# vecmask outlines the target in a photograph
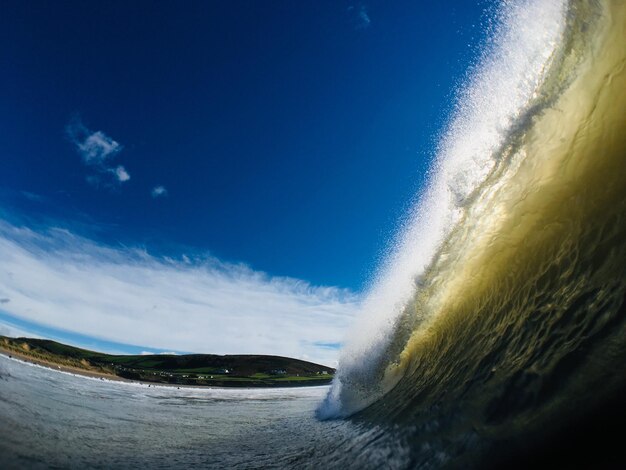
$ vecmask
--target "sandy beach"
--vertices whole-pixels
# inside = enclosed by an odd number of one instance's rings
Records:
[[[19,360],[23,362],[34,364],[51,369],[73,374],[80,375],[88,377],[125,382],[132,382],[139,383],[139,381],[128,380],[115,375],[95,371],[91,371],[75,367],[62,365],[32,357],[28,354],[5,348],[0,344],[0,354],[13,359]]]

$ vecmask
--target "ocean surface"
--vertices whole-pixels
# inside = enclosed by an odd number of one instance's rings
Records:
[[[528,466],[547,462],[561,468],[592,457],[592,468],[626,468],[626,454],[621,443],[626,411],[626,0],[517,0],[503,3],[492,19],[481,56],[458,91],[454,109],[441,136],[427,186],[407,216],[377,276],[365,296],[362,315],[342,351],[336,377],[330,388],[274,390],[211,390],[151,388],[72,377],[0,358],[0,450],[5,467],[140,467],[414,468]]]
[[[17,361],[0,355],[0,467],[5,468],[230,468],[298,467],[311,456],[312,441],[322,446],[350,432],[354,425],[346,421],[322,422],[314,418],[315,409],[327,391],[327,387],[275,389],[210,389],[169,387],[107,381],[72,375]]]

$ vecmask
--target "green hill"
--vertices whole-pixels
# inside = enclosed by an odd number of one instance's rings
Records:
[[[111,355],[74,347],[49,340],[26,338],[12,338],[0,336],[0,347],[8,353],[13,352],[50,364],[84,370],[88,372],[104,373],[129,379],[150,382],[189,385],[259,387],[298,385],[320,385],[330,383],[335,370],[326,366],[287,357],[264,355],[222,355],[201,354],[179,355]]]

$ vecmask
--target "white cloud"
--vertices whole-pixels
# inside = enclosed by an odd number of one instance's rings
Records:
[[[102,164],[108,158],[120,152],[122,148],[119,143],[107,136],[100,130],[89,135],[81,142],[79,141],[75,142],[86,164]],[[86,128],[85,132],[89,132]]]
[[[297,279],[270,276],[241,265],[227,264],[213,258],[173,260],[154,257],[140,249],[116,249],[102,246],[63,229],[53,228],[41,232],[0,222],[0,297],[12,299],[2,309],[24,320],[105,340],[142,346],[155,350],[226,354],[270,354],[299,357],[330,365],[337,359],[338,351],[326,345],[341,342],[357,308],[358,298],[352,292],[332,287],[316,287]]]
[[[0,320],[0,335],[4,336],[17,338],[17,337],[40,338],[42,337],[35,333],[22,329],[10,324],[5,323]]]
[[[114,171],[115,175],[118,180],[118,181],[123,182],[130,180],[130,176],[124,167],[120,165]]]
[[[101,131],[91,131],[84,125],[78,116],[75,116],[66,127],[67,134],[84,163],[98,173],[104,175],[109,174],[114,183],[121,183],[129,180],[130,176],[126,169],[122,166],[113,167],[110,160],[118,154],[123,148],[119,143]],[[97,176],[91,175],[86,179],[93,184],[99,185],[101,178]]]
[[[122,150],[122,146],[117,142],[100,131],[93,132],[84,125],[79,117],[75,116],[66,127],[66,131],[70,139],[76,147],[76,149],[87,165],[102,165],[109,158],[114,156]]]
[[[153,198],[163,197],[168,195],[168,193],[167,189],[163,186],[156,186],[151,190],[151,194]]]

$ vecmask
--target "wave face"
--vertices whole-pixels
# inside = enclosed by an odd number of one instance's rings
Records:
[[[362,319],[342,355],[336,380],[317,414],[323,418],[348,416],[362,410],[355,418],[410,426],[414,434],[433,428],[433,411],[442,420],[461,415],[470,434],[510,436],[547,426],[555,418],[591,405],[624,385],[626,357],[626,79],[626,3],[621,1],[529,1],[505,2],[498,13],[481,59],[458,96],[456,110],[440,142],[429,185],[414,208],[365,303]]]

